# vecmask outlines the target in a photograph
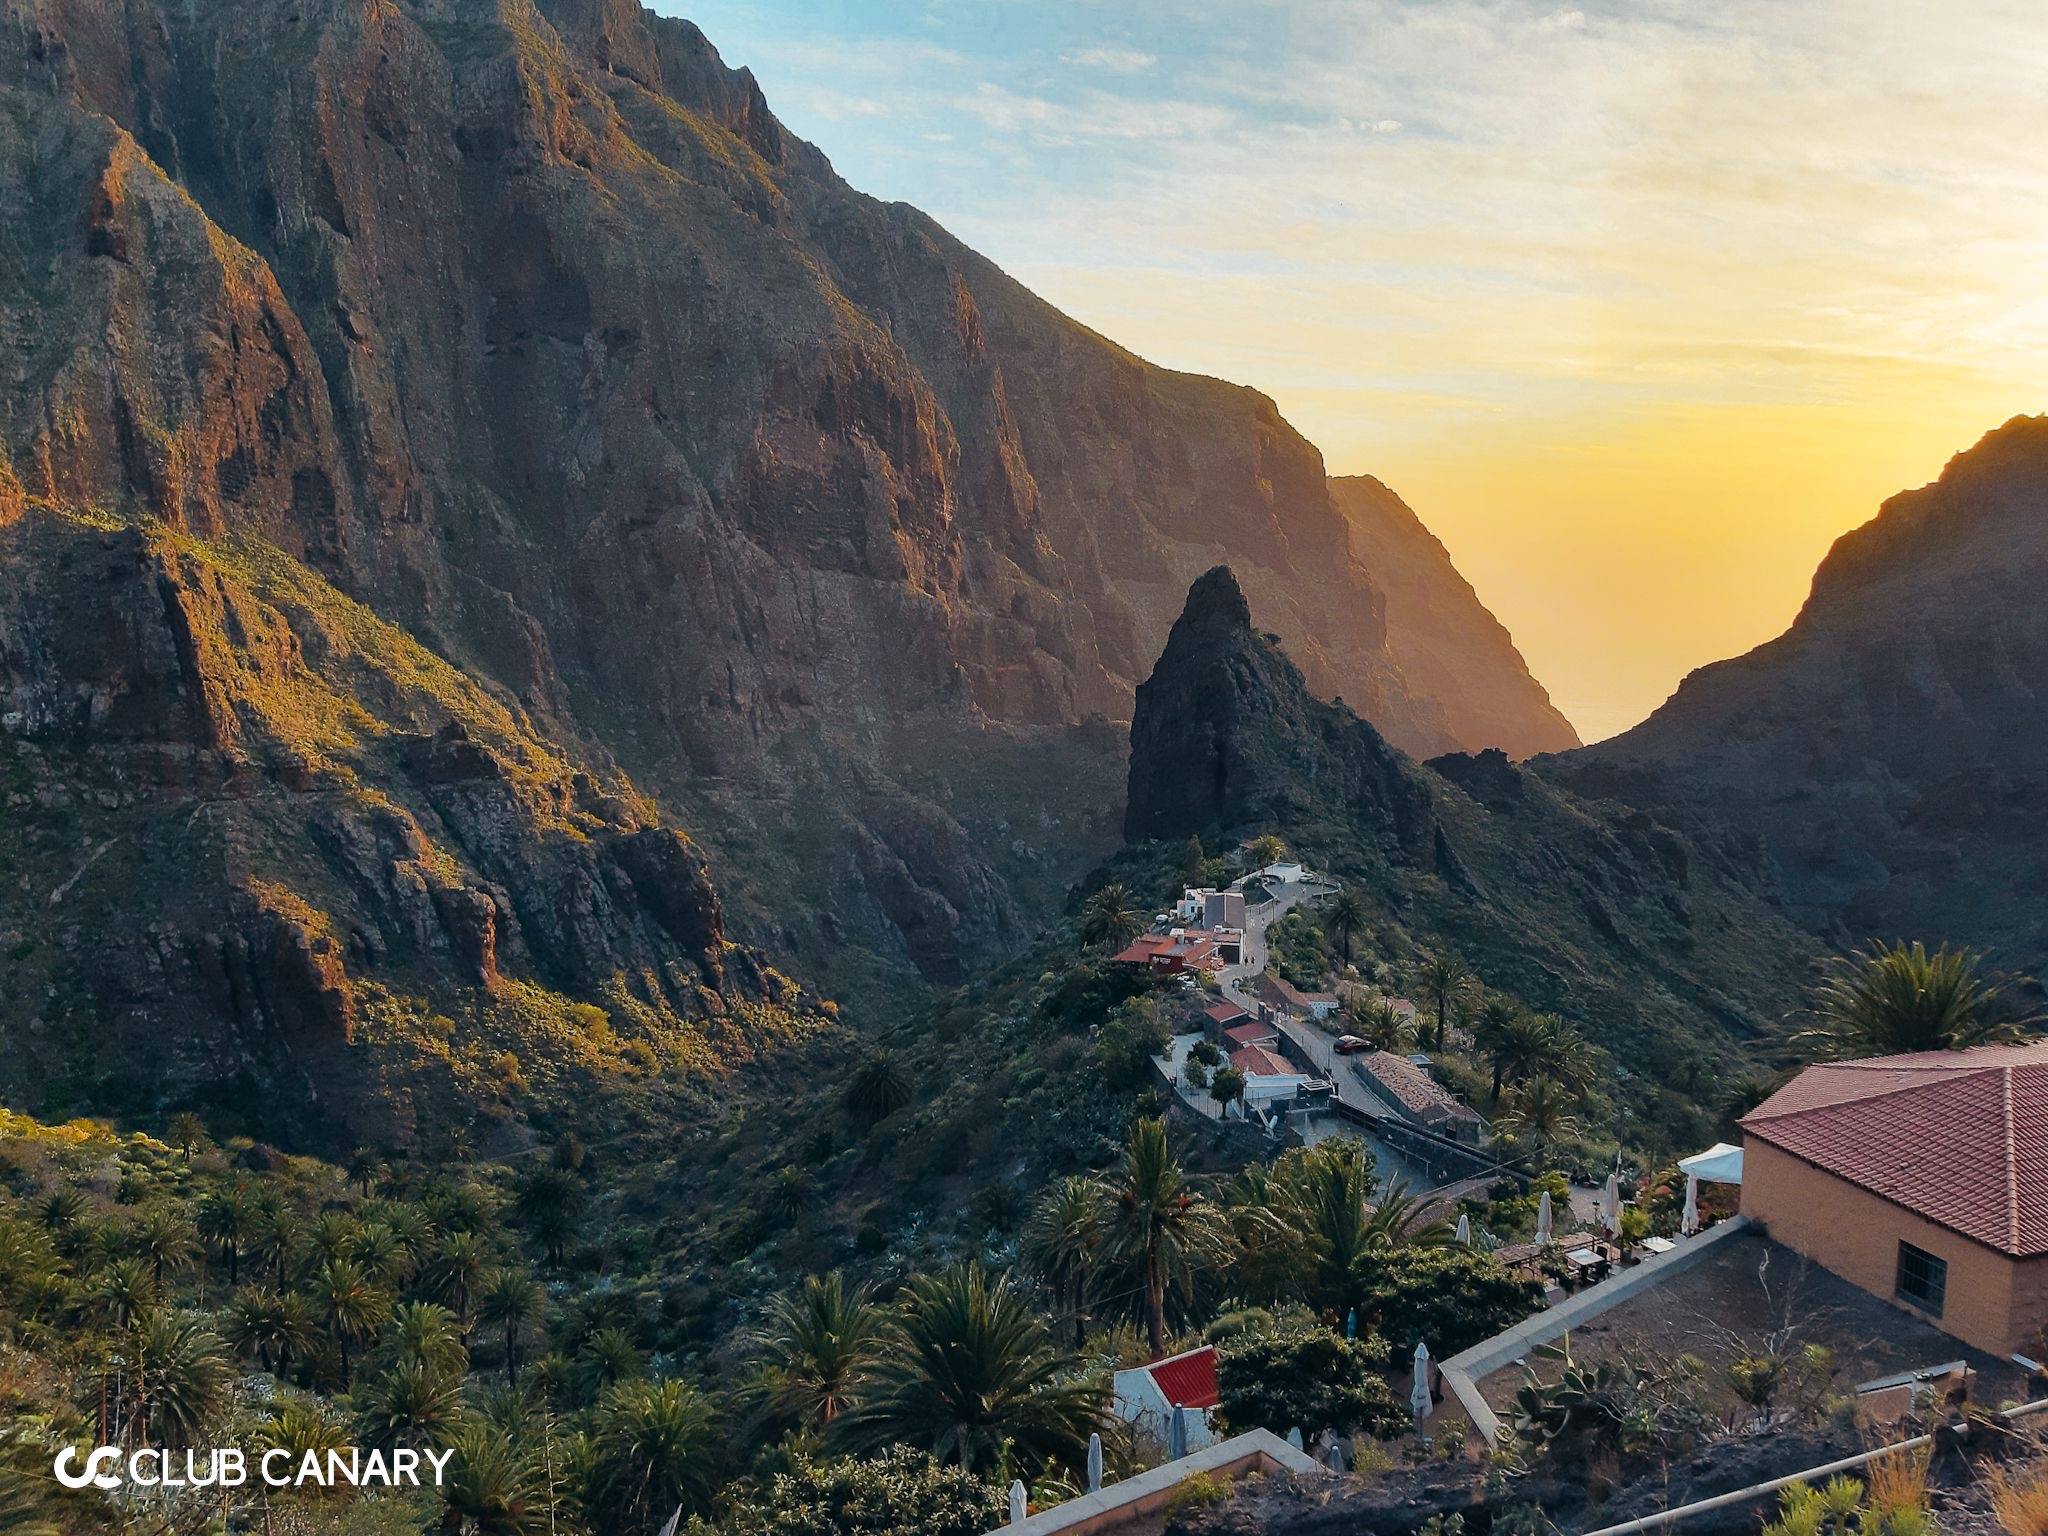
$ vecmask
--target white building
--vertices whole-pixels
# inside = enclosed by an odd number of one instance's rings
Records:
[[[1132,1425],[1142,1440],[1163,1451],[1170,1443],[1170,1417],[1175,1409],[1187,1410],[1182,1419],[1188,1435],[1185,1454],[1204,1449],[1218,1440],[1212,1419],[1220,1400],[1215,1346],[1204,1346],[1144,1366],[1113,1373],[1113,1410],[1119,1419]]]

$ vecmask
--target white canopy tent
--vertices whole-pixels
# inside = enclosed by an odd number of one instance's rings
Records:
[[[1686,1177],[1686,1195],[1681,1220],[1681,1232],[1689,1237],[1701,1229],[1698,1205],[1698,1187],[1701,1182],[1741,1185],[1743,1169],[1743,1149],[1727,1143],[1717,1143],[1709,1149],[1680,1160],[1678,1166]]]

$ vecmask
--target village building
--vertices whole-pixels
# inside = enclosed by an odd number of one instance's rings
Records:
[[[1483,1142],[1486,1122],[1461,1100],[1437,1082],[1428,1069],[1411,1058],[1373,1050],[1350,1057],[1364,1079],[1366,1088],[1398,1118],[1424,1130],[1474,1146]]]
[[[1241,962],[1243,935],[1241,931],[1173,928],[1166,932],[1143,935],[1111,958],[1117,963],[1139,966],[1161,974],[1192,972],[1213,973]]]
[[[1248,1020],[1224,1030],[1224,1036],[1233,1050],[1247,1046],[1258,1046],[1277,1051],[1281,1036],[1276,1027],[1270,1024]]]
[[[1216,1349],[1211,1344],[1142,1366],[1115,1372],[1112,1381],[1112,1412],[1135,1429],[1140,1438],[1162,1448],[1170,1443],[1172,1414],[1183,1409],[1182,1424],[1187,1434],[1186,1453],[1201,1450],[1217,1441],[1213,1418],[1220,1401]]]
[[[1305,993],[1272,971],[1266,969],[1249,982],[1250,990],[1268,1010],[1270,1015],[1292,1014],[1313,1019],[1326,1019],[1334,1016],[1340,1001],[1334,993]]]
[[[1251,1022],[1252,1015],[1235,1001],[1225,998],[1204,1009],[1204,1016],[1213,1027],[1226,1032],[1235,1026]]]
[[[1223,928],[1243,930],[1246,925],[1246,902],[1242,892],[1234,889],[1185,888],[1182,896],[1171,911],[1173,919],[1182,924],[1210,929]]]
[[[1277,1102],[1294,1099],[1314,1079],[1264,1045],[1246,1043],[1230,1053],[1227,1064],[1244,1078],[1243,1102],[1247,1108],[1262,1108]]]
[[[1768,1229],[1770,1237],[1857,1286],[1994,1355],[2030,1354],[2040,1348],[2048,1314],[2048,1043],[1818,1064],[1809,1068],[1743,1118],[1742,1214]]]

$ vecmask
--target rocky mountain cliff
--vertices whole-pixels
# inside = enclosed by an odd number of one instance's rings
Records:
[[[300,1144],[437,1147],[454,1126],[514,1136],[522,1119],[559,1114],[599,1085],[686,1086],[823,1026],[828,1014],[752,950],[732,941],[702,853],[619,776],[540,735],[523,711],[484,690],[288,556],[257,540],[213,542],[29,504],[0,527],[0,864],[0,1093],[54,1113],[141,1114],[205,1106],[217,1124]]]
[[[2048,969],[2048,853],[2039,834],[2048,805],[2048,622],[2040,597],[2048,588],[2048,417],[2016,418],[1952,459],[1936,482],[1891,498],[1872,521],[1839,539],[1816,573],[1808,600],[1788,632],[1742,657],[1697,670],[1644,724],[1609,741],[1542,763],[1543,771],[1583,791],[1625,800],[1701,827],[1733,826],[1751,838],[1789,906],[1845,942],[1906,936],[1991,948],[2003,963],[2036,972]]]
[[[1581,745],[1575,730],[1531,673],[1511,636],[1458,571],[1442,543],[1395,492],[1371,475],[1330,478],[1331,495],[1346,521],[1352,550],[1385,596],[1389,653],[1411,687],[1440,703],[1450,735],[1467,751],[1496,746],[1517,760]]]
[[[1209,845],[1272,831],[1367,899],[1375,923],[1397,926],[1428,950],[1452,944],[1490,984],[1580,1022],[1635,1074],[1699,1089],[1702,1070],[1781,1018],[1798,994],[1814,943],[1779,912],[1737,847],[1685,836],[1643,811],[1586,802],[1492,751],[1414,762],[1346,706],[1317,700],[1280,644],[1254,627],[1244,593],[1227,567],[1197,579],[1153,673],[1138,691],[1132,729],[1126,834],[1133,843],[1201,838]]]
[[[1409,749],[1488,745],[1496,684],[1481,667],[1418,687],[1390,633],[1386,598],[1332,501],[1318,454],[1254,391],[1151,367],[1045,305],[914,210],[861,197],[776,121],[747,72],[728,70],[698,30],[621,0],[0,0],[0,517],[36,503],[206,541],[260,540],[518,706],[543,737],[620,767],[723,856],[740,924],[821,971],[959,977],[1115,837],[1121,721],[1193,575],[1226,558],[1319,692],[1342,695]]]

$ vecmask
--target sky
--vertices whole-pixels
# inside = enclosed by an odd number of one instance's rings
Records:
[[[1120,0],[654,0],[700,24],[730,63],[752,67],[776,113],[863,191],[916,204],[1067,312],[1157,363],[1221,376],[1268,392],[1336,472],[1379,475],[1434,529],[1584,737],[1596,740],[1642,719],[1691,668],[1750,648],[1790,622],[1829,543],[2010,416],[2048,408],[2048,9],[2035,0]]]

